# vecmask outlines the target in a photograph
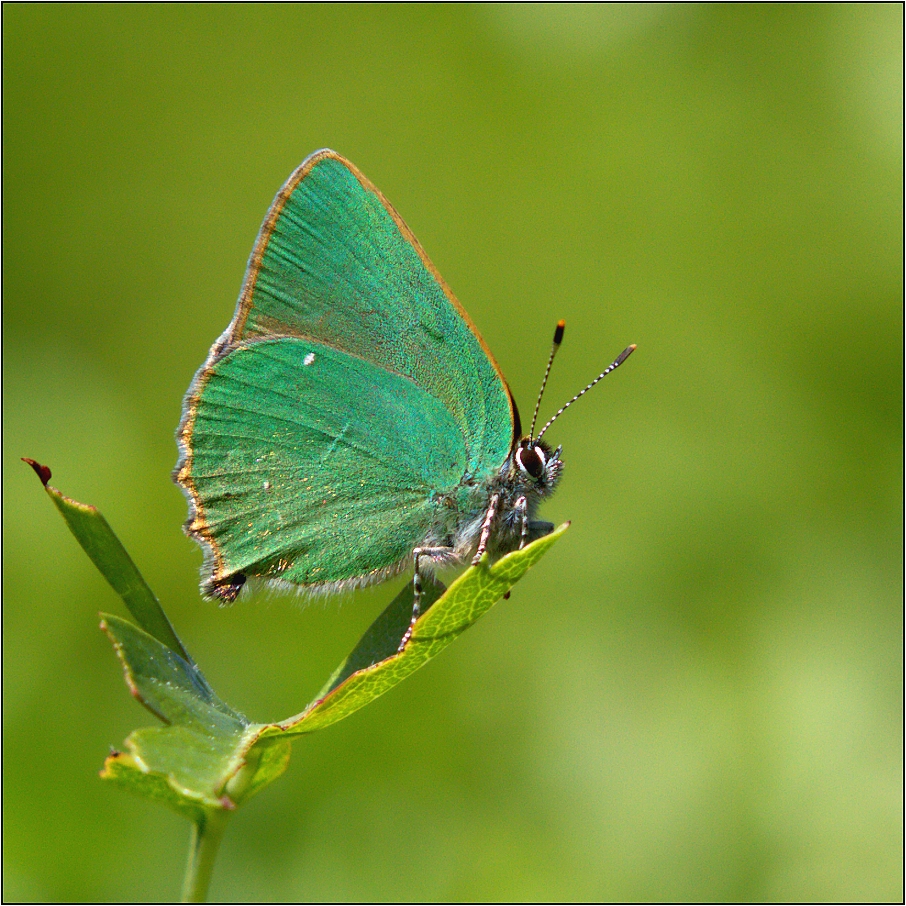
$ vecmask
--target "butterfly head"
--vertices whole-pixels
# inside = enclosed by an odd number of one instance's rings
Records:
[[[560,458],[562,447],[553,450],[545,443],[528,436],[521,439],[517,444],[512,457],[512,468],[516,481],[526,489],[539,496],[546,496],[553,491],[562,471],[563,464]]]

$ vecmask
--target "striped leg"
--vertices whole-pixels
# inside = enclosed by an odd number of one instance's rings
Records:
[[[416,622],[420,616],[421,606],[422,587],[420,565],[420,557],[431,557],[449,554],[451,549],[446,547],[426,547],[413,549],[414,561],[413,590],[413,606],[411,619],[398,648],[399,653],[403,651],[411,636]]]
[[[516,499],[514,507],[517,513],[521,523],[520,530],[520,541],[519,548],[520,550],[525,547],[528,538],[529,526],[527,516],[527,502],[526,497],[522,496]],[[506,601],[510,598],[511,592],[507,591],[503,596]]]
[[[525,496],[520,496],[515,503],[515,509],[521,524],[519,550],[523,549],[526,545],[528,537],[528,531],[529,525],[527,517],[527,501]]]
[[[491,496],[485,519],[482,525],[481,532],[475,556],[473,558],[472,565],[477,565],[486,550],[492,525],[498,506],[500,497],[500,493],[496,493]]]

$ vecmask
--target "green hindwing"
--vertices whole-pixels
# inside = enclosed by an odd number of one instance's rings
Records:
[[[239,572],[308,586],[381,576],[409,557],[413,548],[424,540],[436,520],[437,496],[455,491],[467,467],[465,443],[458,426],[444,406],[410,380],[322,344],[292,337],[245,343],[210,368],[196,406],[191,476],[203,507],[193,526],[212,546],[214,582]]]

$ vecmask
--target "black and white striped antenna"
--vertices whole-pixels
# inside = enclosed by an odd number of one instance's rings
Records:
[[[563,406],[548,420],[534,440],[538,443],[557,418],[558,418],[574,403],[604,378],[618,367],[638,348],[633,344],[626,348],[607,368]],[[562,341],[566,323],[562,320],[557,323],[554,336],[554,341],[533,417],[530,436],[534,437],[534,430],[542,396],[548,379],[554,357]]]
[[[565,329],[565,321],[561,319],[556,326],[554,336],[553,343],[549,358],[536,403],[530,430],[529,437],[533,436],[536,422],[542,398],[551,369],[552,364],[557,351],[562,341]]]

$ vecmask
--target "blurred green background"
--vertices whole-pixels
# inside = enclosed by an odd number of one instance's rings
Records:
[[[4,6],[4,899],[84,901],[171,899],[178,895],[189,827],[182,819],[97,780],[106,750],[154,719],[131,700],[95,612],[123,610],[18,457],[48,462],[62,491],[102,509],[167,607],[176,627],[221,695],[256,720],[281,719],[302,707],[404,580],[344,599],[308,604],[266,593],[221,610],[197,596],[200,551],[180,532],[187,508],[171,477],[182,394],[230,317],[253,239],[274,193],[307,153],[327,145],[351,159],[396,205],[479,327],[529,414],[558,317],[569,325],[542,411],[548,415],[632,341],[640,347],[628,364],[559,422],[550,439],[564,445],[565,481],[542,515],[574,527],[512,595],[429,667],[351,719],[295,744],[289,773],[236,815],[223,846],[210,897],[223,900],[897,900],[902,898],[902,6],[889,5],[544,6]]]

